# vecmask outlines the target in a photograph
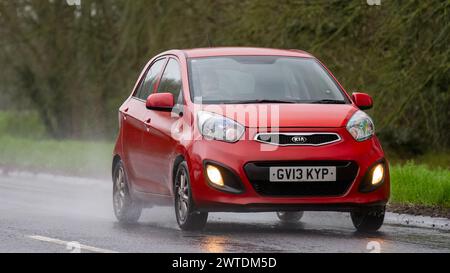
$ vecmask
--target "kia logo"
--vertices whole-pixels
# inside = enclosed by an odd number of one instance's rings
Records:
[[[307,138],[303,136],[295,136],[291,138],[292,142],[297,143],[305,143],[307,142]]]

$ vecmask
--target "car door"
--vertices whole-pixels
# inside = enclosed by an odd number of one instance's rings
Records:
[[[168,58],[161,58],[154,61],[148,68],[145,74],[143,75],[139,86],[133,95],[129,100],[123,110],[124,119],[123,122],[124,142],[123,146],[125,157],[125,162],[129,175],[129,179],[131,179],[136,190],[145,191],[153,187],[151,185],[152,182],[146,175],[145,151],[143,149],[143,137],[146,132],[147,111],[145,104],[147,97],[154,92],[166,62]]]
[[[171,183],[170,178],[171,169],[172,169],[171,163],[175,155],[175,150],[177,142],[172,136],[172,129],[175,123],[179,121],[182,116],[174,111],[158,110],[147,110],[148,120],[148,131],[143,138],[143,149],[145,152],[145,161],[147,165],[147,175],[153,182],[155,187],[152,192],[165,195],[170,195],[170,187]],[[158,85],[157,93],[171,93],[173,94],[177,109],[181,109],[183,104],[181,88],[182,84],[181,75],[181,71],[179,63],[176,59],[171,57],[168,61],[161,79]]]

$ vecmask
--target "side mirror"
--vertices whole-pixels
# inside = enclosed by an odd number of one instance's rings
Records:
[[[174,99],[173,94],[169,93],[154,93],[156,94],[152,94],[147,98],[146,105],[147,109],[157,110],[166,111],[171,111],[173,108],[175,104],[174,103]]]
[[[363,93],[358,93],[356,92],[352,94],[352,99],[353,101],[356,105],[358,107],[362,110],[364,110],[371,109],[373,106],[373,100],[371,96],[367,94]]]

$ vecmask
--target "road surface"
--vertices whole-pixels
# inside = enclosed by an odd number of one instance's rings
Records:
[[[106,181],[39,175],[16,174],[8,177],[0,175],[0,252],[60,252],[65,253],[74,251],[89,252],[277,252],[368,252],[372,250],[384,252],[450,252],[450,232],[437,230],[396,225],[384,225],[380,232],[374,235],[362,235],[355,232],[348,215],[344,213],[314,212],[306,213],[301,223],[289,226],[279,224],[274,213],[242,214],[214,213],[210,215],[206,230],[199,232],[183,232],[178,229],[172,208],[155,208],[145,211],[138,225],[130,226],[123,226],[117,223],[112,214],[111,195],[111,183]]]

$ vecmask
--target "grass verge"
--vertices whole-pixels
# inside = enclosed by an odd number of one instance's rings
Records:
[[[396,203],[410,205],[415,205],[438,206],[450,208],[450,170],[441,168],[431,169],[426,165],[417,165],[412,162],[409,162],[404,165],[399,165],[391,167],[391,182],[392,194],[391,202]]]
[[[44,172],[80,176],[105,177],[110,176],[111,161],[113,148],[113,144],[108,142],[91,142],[66,140],[62,141],[50,140],[37,140],[13,137],[11,136],[0,136],[0,168],[8,170],[24,170],[36,172]]]

